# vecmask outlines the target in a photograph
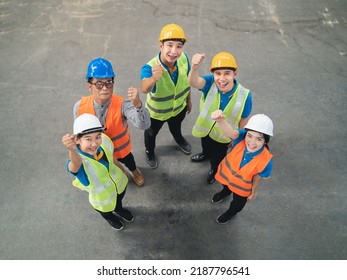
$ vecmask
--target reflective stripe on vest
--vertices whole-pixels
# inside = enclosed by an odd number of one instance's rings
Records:
[[[126,156],[130,153],[132,148],[130,135],[128,129],[128,125],[123,123],[123,117],[122,119],[121,108],[124,100],[125,99],[113,94],[108,109],[105,124],[105,134],[110,137],[113,142],[114,148],[113,152],[115,157],[118,159]],[[85,113],[89,113],[95,115],[94,105],[94,101],[93,96],[82,97],[78,111],[78,115]]]
[[[104,151],[109,163],[109,170],[104,165],[93,159],[80,153],[84,168],[89,180],[90,184],[86,187],[81,184],[77,178],[73,181],[73,185],[89,192],[89,202],[94,208],[102,212],[109,212],[115,210],[117,199],[117,195],[123,193],[128,183],[128,177],[114,164],[112,155],[113,145],[110,139],[106,135],[102,134],[102,142],[101,146]]]
[[[179,114],[185,107],[187,103],[186,102],[187,97],[190,91],[190,86],[187,79],[188,63],[187,58],[183,52],[177,61],[178,75],[177,84],[175,85],[167,71],[163,71],[162,77],[157,81],[155,85],[156,91],[147,94],[146,105],[151,117],[158,120],[164,121]],[[152,67],[158,63],[159,59],[159,55],[150,61],[146,63]]]
[[[230,138],[225,136],[219,127],[215,125],[215,121],[211,117],[212,112],[219,109],[220,101],[220,95],[217,88],[214,82],[207,95],[205,101],[203,95],[201,96],[200,105],[200,112],[196,122],[192,130],[193,136],[198,137],[204,137],[208,135],[214,140],[220,143],[230,143]],[[231,124],[232,127],[237,128],[249,93],[249,90],[238,84],[237,88],[231,99],[223,111],[226,117],[227,122]]]
[[[241,161],[242,161],[245,149],[245,141],[243,140],[235,146],[227,156],[223,159],[218,168],[218,170],[215,176],[216,180],[222,184],[227,185],[230,190],[235,193],[239,195],[244,197],[248,197],[252,192],[253,181],[253,177],[263,171],[269,162],[271,160],[272,156],[269,151],[265,148],[261,153],[256,156],[248,163],[241,168],[240,167]]]

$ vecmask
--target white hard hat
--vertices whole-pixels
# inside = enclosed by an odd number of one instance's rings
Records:
[[[105,130],[104,129],[104,128],[101,124],[98,118],[94,115],[85,113],[77,117],[74,122],[73,129],[73,133],[74,135],[78,135],[96,132]]]
[[[244,128],[247,129],[254,130],[254,131],[266,134],[270,136],[273,136],[273,123],[271,119],[267,116],[264,114],[256,114],[250,118]]]

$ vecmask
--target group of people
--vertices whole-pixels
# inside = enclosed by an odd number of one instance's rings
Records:
[[[210,68],[211,74],[199,76],[198,71],[205,58],[205,53],[194,54],[190,62],[187,55],[183,51],[187,38],[181,26],[173,23],[162,27],[159,38],[159,53],[141,68],[141,92],[146,95],[146,104],[141,101],[139,90],[133,86],[128,89],[127,99],[113,93],[115,76],[111,63],[103,58],[96,58],[88,64],[86,79],[90,96],[83,96],[75,105],[73,109],[74,118],[73,133],[64,135],[62,141],[69,153],[69,159],[67,163],[67,170],[76,177],[72,185],[89,192],[89,201],[93,208],[101,214],[115,230],[121,230],[124,226],[123,221],[132,222],[134,217],[131,211],[122,205],[122,200],[125,194],[129,176],[133,179],[136,185],[141,186],[145,183],[144,177],[137,165],[132,151],[131,138],[128,128],[129,123],[135,127],[144,131],[144,141],[146,162],[150,168],[157,168],[158,162],[155,152],[156,138],[163,125],[167,122],[171,135],[184,154],[191,154],[191,145],[183,136],[181,130],[182,122],[192,109],[190,88],[193,87],[201,91],[199,114],[192,131],[193,136],[201,138],[202,151],[190,158],[192,162],[210,161],[210,168],[207,174],[207,183],[212,184],[216,179],[224,187],[212,197],[212,203],[219,203],[233,193],[233,198],[227,211],[217,217],[217,223],[226,224],[245,206],[246,202],[255,198],[262,179],[270,177],[272,169],[272,158],[267,145],[273,133],[273,125],[271,119],[263,114],[251,115],[252,107],[252,97],[250,91],[236,81],[238,69],[234,56],[227,52],[220,52],[213,57]]]

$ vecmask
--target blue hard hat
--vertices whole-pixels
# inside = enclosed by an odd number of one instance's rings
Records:
[[[86,79],[93,78],[110,78],[115,77],[115,73],[114,72],[111,64],[108,60],[101,58],[96,58],[89,63],[87,71]]]

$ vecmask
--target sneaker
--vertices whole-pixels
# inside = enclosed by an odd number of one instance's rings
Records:
[[[190,154],[191,152],[191,146],[183,137],[183,142],[181,143],[177,143],[182,151],[186,154]]]
[[[209,184],[213,184],[215,181],[215,177],[216,171],[215,171],[212,169],[210,169],[209,173],[208,171],[207,182]]]
[[[227,212],[224,213],[217,217],[216,222],[220,224],[225,224],[229,222],[235,215],[231,215]]]
[[[131,211],[125,208],[122,208],[122,209],[115,212],[118,215],[124,220],[127,222],[131,222],[135,219],[134,218],[133,214],[130,212]]]
[[[212,203],[219,203],[223,201],[228,195],[223,194],[223,191],[221,191],[217,193],[212,197],[212,200],[211,198]]]
[[[111,220],[108,220],[108,222],[114,230],[122,230],[124,228],[124,224],[118,219],[120,218],[115,217]]]
[[[153,152],[150,152],[146,150],[146,161],[150,168],[155,169],[157,166],[158,165],[156,157],[153,150]]]
[[[131,175],[134,181],[137,186],[141,186],[144,185],[145,179],[144,181],[144,177],[140,170],[137,167],[135,170],[131,172]]]

